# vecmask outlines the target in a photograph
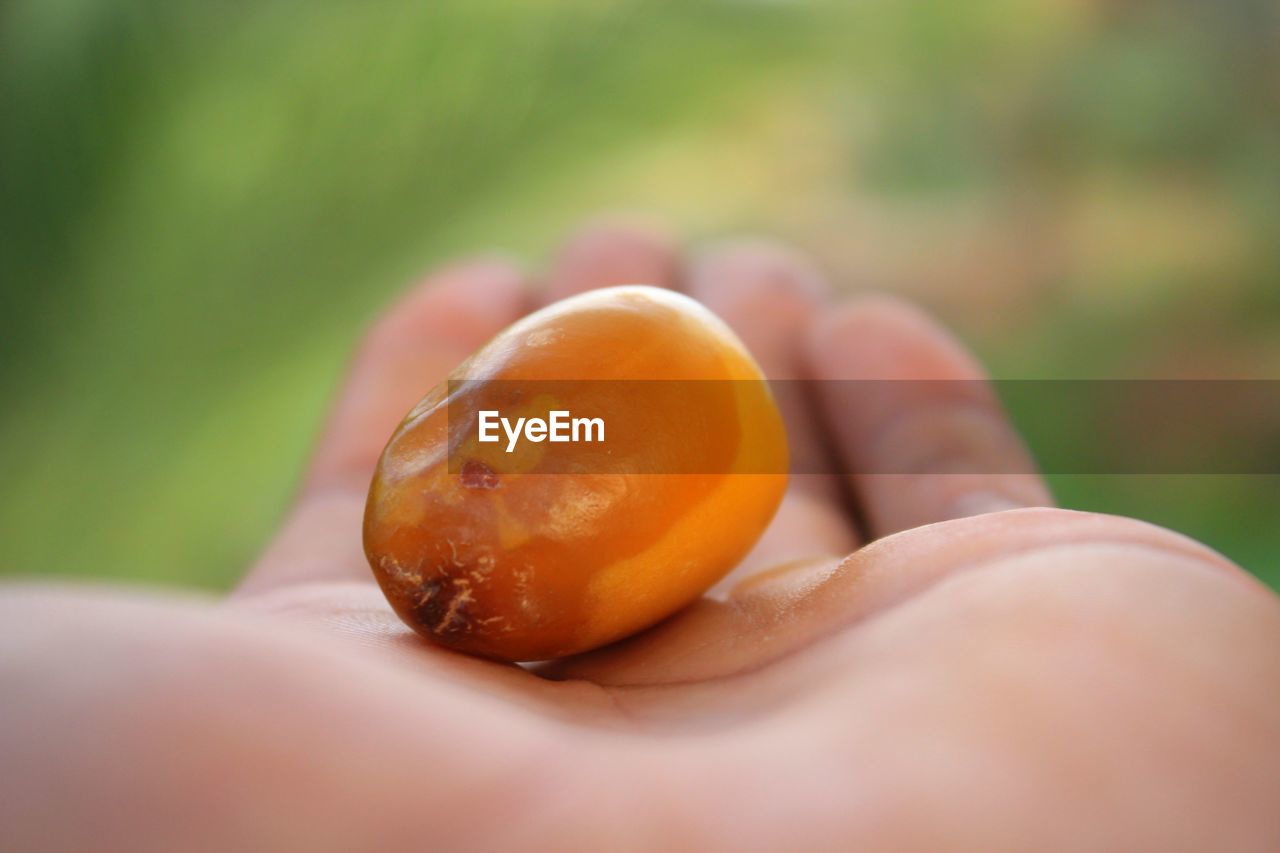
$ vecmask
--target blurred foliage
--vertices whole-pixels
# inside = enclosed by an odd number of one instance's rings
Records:
[[[1279,376],[1280,349],[1280,14],[1272,0],[1180,2],[865,0],[613,0],[205,2],[190,0],[3,0],[0,4],[0,385],[0,571],[145,579],[224,588],[277,524],[350,346],[381,305],[423,270],[460,252],[502,248],[543,260],[565,228],[598,209],[635,209],[662,216],[695,239],[742,229],[776,232],[818,255],[841,288],[891,288],[925,303],[959,330],[1003,377]],[[1174,526],[1215,546],[1275,583],[1280,577],[1275,477],[1055,477],[1064,505],[1130,514]]]

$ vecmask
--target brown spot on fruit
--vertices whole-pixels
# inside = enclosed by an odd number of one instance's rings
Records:
[[[468,579],[443,576],[430,580],[422,585],[413,612],[420,625],[428,630],[433,636],[446,641],[451,638],[466,633],[470,624],[470,615],[468,605],[475,601]]]
[[[463,485],[475,489],[493,489],[498,487],[500,483],[498,474],[486,464],[476,459],[469,459],[462,464],[460,472],[460,478]]]

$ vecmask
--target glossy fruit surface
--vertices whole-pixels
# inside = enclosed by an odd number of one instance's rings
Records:
[[[787,451],[783,423],[758,367],[731,331],[704,307],[686,297],[651,287],[633,286],[594,291],[556,303],[515,323],[474,354],[414,408],[393,434],[377,466],[365,510],[364,552],[389,602],[405,622],[436,643],[465,652],[509,661],[549,659],[592,649],[647,627],[697,598],[745,556],[775,512],[786,483]],[[540,417],[557,410],[602,421],[603,440],[554,443],[523,438],[511,449],[505,432],[497,442],[480,442],[479,413],[493,410],[510,419]]]

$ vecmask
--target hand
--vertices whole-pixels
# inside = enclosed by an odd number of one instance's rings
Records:
[[[1280,842],[1280,607],[1272,594],[1215,553],[1179,535],[1132,520],[1056,510],[1038,477],[982,473],[1022,469],[1026,452],[975,381],[972,399],[941,399],[893,382],[859,400],[788,400],[785,413],[796,456],[832,452],[869,470],[922,468],[916,475],[795,478],[775,521],[746,563],[708,597],[654,629],[615,646],[535,671],[463,657],[431,646],[397,622],[373,584],[359,545],[360,515],[372,466],[393,425],[464,356],[530,308],[532,286],[507,262],[484,259],[440,271],[382,318],[363,343],[290,517],[268,551],[228,602],[96,588],[10,587],[0,600],[6,651],[0,671],[0,847],[7,850],[674,849],[1264,850]],[[772,377],[981,379],[980,367],[943,331],[911,306],[880,297],[834,303],[818,273],[792,254],[756,243],[719,246],[686,265],[663,238],[621,225],[596,225],[561,252],[538,302],[606,284],[641,281],[685,289],[729,321]]]

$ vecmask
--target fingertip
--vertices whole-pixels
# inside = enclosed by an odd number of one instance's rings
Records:
[[[771,379],[788,379],[800,376],[800,338],[827,298],[829,288],[823,275],[806,256],[781,244],[764,239],[746,238],[715,243],[700,250],[690,266],[687,284],[688,293],[725,321],[738,335]]]
[[[514,259],[495,254],[476,257],[451,264],[437,271],[408,292],[375,323],[368,336],[368,344],[393,343],[400,339],[418,341],[428,334],[438,340],[456,342],[472,348],[524,314],[528,301],[528,277]]]
[[[822,378],[861,379],[973,379],[985,376],[985,372],[968,350],[936,319],[917,305],[891,294],[875,293],[848,298],[832,310],[814,318],[806,336],[804,349],[807,361],[815,376]]]
[[[893,294],[878,292],[855,294],[844,298],[830,311],[815,319],[812,335],[824,339],[840,334],[845,330],[854,330],[863,325],[899,325],[920,323],[922,312],[916,306]]]
[[[614,215],[597,219],[582,227],[566,241],[556,256],[542,301],[549,303],[593,289],[626,284],[643,284],[674,289],[678,283],[678,244],[672,233],[655,221],[635,216]]]
[[[825,277],[809,257],[789,246],[767,238],[745,237],[715,243],[698,252],[691,266],[689,277],[689,293],[707,304],[728,304],[793,303],[811,309],[830,296],[830,287]]]

